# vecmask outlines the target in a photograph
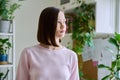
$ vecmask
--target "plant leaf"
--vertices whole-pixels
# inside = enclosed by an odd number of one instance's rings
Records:
[[[108,75],[102,78],[102,80],[110,80],[111,75],[112,74]]]
[[[98,65],[98,68],[106,68],[111,71],[113,71],[112,68],[103,64]]]

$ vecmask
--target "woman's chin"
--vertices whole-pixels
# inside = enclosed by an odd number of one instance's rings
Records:
[[[58,36],[61,40],[65,35],[66,34],[63,35],[64,34]]]

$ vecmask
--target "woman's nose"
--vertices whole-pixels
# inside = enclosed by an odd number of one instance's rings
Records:
[[[64,22],[61,24],[61,28],[66,28],[66,24]]]

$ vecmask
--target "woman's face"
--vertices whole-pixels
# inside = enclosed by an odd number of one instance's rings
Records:
[[[60,11],[58,15],[57,25],[56,32],[56,37],[60,39],[64,37],[65,36],[66,28],[66,21],[64,13],[61,11]]]

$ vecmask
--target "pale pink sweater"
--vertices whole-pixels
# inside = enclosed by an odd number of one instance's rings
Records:
[[[39,45],[37,45],[27,48],[25,48],[22,52],[20,59],[20,61],[18,67],[16,76],[16,80],[79,80],[78,69],[78,62],[77,58],[76,53],[71,50],[64,47],[60,49],[56,50],[50,50],[47,48],[45,48]]]

